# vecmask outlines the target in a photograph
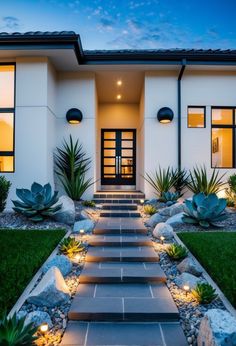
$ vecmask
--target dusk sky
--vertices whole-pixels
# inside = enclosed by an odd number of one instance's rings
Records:
[[[0,0],[0,31],[12,32],[17,31],[23,32],[30,31],[51,31],[72,30],[80,34],[84,49],[124,49],[128,48],[143,49],[174,48],[219,48],[223,49],[236,48],[236,0],[105,0],[40,0],[36,1],[18,0]]]

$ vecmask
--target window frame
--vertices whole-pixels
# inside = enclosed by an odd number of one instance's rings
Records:
[[[206,106],[198,105],[188,105],[187,108],[187,128],[194,129],[201,129],[206,128]],[[188,109],[191,108],[203,108],[204,110],[204,126],[202,127],[193,127],[189,126],[189,114]]]
[[[16,96],[16,63],[14,62],[0,62],[0,66],[14,66],[14,107],[12,108],[4,108],[0,107],[0,113],[12,113],[13,115],[13,151],[0,151],[0,158],[2,155],[2,157],[6,156],[7,157],[13,157],[13,170],[9,171],[0,171],[0,174],[11,173],[15,173],[15,114]]]
[[[236,121],[235,123],[236,117],[236,106],[211,106],[211,168],[224,169],[235,169],[236,167],[236,160],[235,156],[236,152],[236,142],[235,144],[236,137],[236,133],[235,135],[236,129]],[[212,130],[213,128],[232,129],[232,167],[221,167],[213,166],[212,159]],[[214,110],[215,109],[228,109],[232,110],[233,114],[232,112],[233,119],[232,120],[232,124],[213,124],[212,121],[212,110]]]

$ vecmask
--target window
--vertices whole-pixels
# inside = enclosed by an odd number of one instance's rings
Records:
[[[205,128],[205,107],[199,106],[189,106],[188,109],[188,128]]]
[[[211,150],[212,154],[212,167],[225,168],[235,168],[235,132],[236,128],[235,117],[235,109],[227,107],[224,108],[212,107],[212,146]]]
[[[15,65],[11,64],[0,64],[0,172],[14,172],[14,128],[15,106]]]

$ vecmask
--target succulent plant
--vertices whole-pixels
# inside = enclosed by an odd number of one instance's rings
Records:
[[[76,254],[84,250],[84,247],[81,241],[77,241],[76,239],[72,237],[68,237],[61,241],[59,248],[59,251],[65,255],[69,256],[67,257],[72,257]]]
[[[11,182],[7,180],[4,176],[0,176],[0,212],[3,212],[5,208],[8,195],[10,187],[11,187]]]
[[[86,200],[82,202],[82,205],[86,207],[89,207],[94,208],[96,205],[94,201]]]
[[[35,182],[31,185],[31,190],[25,189],[16,189],[16,194],[20,199],[21,201],[18,200],[12,201],[14,205],[13,210],[25,216],[34,222],[38,222],[43,221],[44,218],[53,216],[55,212],[61,209],[62,205],[61,203],[56,206],[54,206],[57,201],[58,203],[58,192],[54,192],[52,196],[52,189],[49,183],[43,186]]]
[[[194,296],[200,304],[208,304],[212,302],[217,296],[217,295],[215,292],[215,290],[210,284],[206,283],[198,283],[195,288],[195,289],[192,290],[193,297]]]
[[[157,210],[154,206],[150,205],[149,206],[148,204],[144,206],[144,213],[148,215],[154,215],[157,211]]]
[[[35,341],[39,338],[34,334],[37,332],[37,328],[33,327],[33,323],[32,323],[25,325],[25,317],[18,319],[15,313],[11,318],[7,318],[6,314],[5,313],[3,317],[0,321],[0,345],[9,346],[27,346],[34,345],[34,341]]]
[[[218,198],[216,194],[209,194],[207,197],[204,193],[200,193],[193,196],[192,201],[186,199],[184,209],[185,213],[182,219],[185,223],[198,224],[203,227],[207,228],[211,225],[216,226],[218,222],[225,220],[227,218],[227,214],[224,213],[227,203],[226,199]]]
[[[176,260],[185,259],[183,258],[187,257],[188,253],[186,248],[178,244],[176,244],[174,243],[167,247],[166,251],[168,255],[171,259]]]
[[[173,203],[177,201],[180,196],[178,192],[174,192],[168,191],[167,192],[163,192],[159,200],[163,202],[173,202]]]

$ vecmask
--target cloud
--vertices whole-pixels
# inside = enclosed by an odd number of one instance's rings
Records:
[[[19,30],[20,26],[19,19],[17,17],[11,16],[4,16],[6,17],[2,17],[0,24],[0,29],[3,30],[7,30],[14,31]]]

